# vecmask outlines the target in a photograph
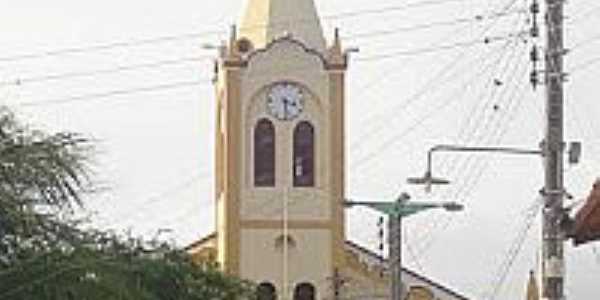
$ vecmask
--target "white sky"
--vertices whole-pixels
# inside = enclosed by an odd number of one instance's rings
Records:
[[[199,34],[195,37],[57,55],[49,51],[225,30],[236,20],[243,6],[242,0],[200,1],[78,1],[66,0],[44,1],[23,0],[6,2],[0,11],[0,102],[10,104],[20,116],[38,127],[51,130],[72,130],[98,139],[97,180],[110,191],[93,198],[88,209],[97,212],[97,223],[105,228],[130,229],[136,233],[150,235],[160,228],[173,228],[173,238],[183,245],[213,230],[213,148],[214,98],[209,80],[212,69],[210,60],[186,60],[215,54],[200,47],[204,43],[217,43],[227,35]],[[442,4],[337,18],[328,17],[323,21],[328,39],[334,26],[340,27],[348,45],[361,48],[348,74],[348,197],[390,198],[404,190],[423,197],[422,189],[404,186],[405,178],[424,173],[426,149],[434,144],[459,142],[471,145],[502,145],[535,148],[542,136],[543,93],[520,88],[530,70],[527,53],[531,44],[502,42],[431,52],[413,50],[479,39],[481,31],[494,22],[495,18],[416,30],[405,29],[414,25],[444,22],[497,11],[510,0],[454,0]],[[532,205],[542,184],[541,162],[533,158],[460,154],[437,155],[434,171],[451,179],[455,184],[433,190],[435,198],[455,198],[466,203],[467,211],[450,217],[442,212],[423,213],[406,222],[405,260],[408,266],[477,299],[487,294],[511,245],[525,225],[526,208]],[[568,71],[572,73],[567,86],[567,139],[584,141],[583,164],[569,168],[565,174],[569,190],[578,199],[585,197],[600,167],[600,142],[598,138],[600,107],[594,98],[600,92],[596,79],[600,72],[600,6],[593,0],[568,2],[567,46],[576,46],[567,58]],[[571,299],[591,299],[600,292],[597,283],[600,272],[600,257],[595,257],[591,246],[567,249],[568,270],[567,296]],[[538,260],[539,219],[536,219],[497,299],[523,298],[526,278]],[[377,245],[377,215],[360,209],[349,212],[348,236],[373,250]],[[366,1],[348,0],[344,1],[316,1],[322,16],[402,5],[401,1],[387,0]],[[526,28],[524,15],[513,14],[498,21],[487,36],[503,36]],[[186,82],[200,80],[200,85],[91,98],[79,96]],[[94,70],[94,75],[26,81],[33,78]],[[176,60],[180,62],[112,72],[96,71]],[[397,33],[362,39],[356,34],[393,29]],[[504,83],[499,87],[490,86],[495,77]],[[384,60],[380,55],[407,51]],[[517,0],[515,7],[524,8],[525,0]],[[25,58],[23,54],[47,54]],[[440,78],[435,75],[447,69]],[[21,85],[12,84],[21,78]]]

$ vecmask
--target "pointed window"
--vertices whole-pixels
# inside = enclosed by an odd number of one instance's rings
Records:
[[[310,187],[314,186],[314,127],[308,122],[304,121],[299,123],[294,130],[293,153],[293,178],[294,186],[299,187]]]
[[[293,300],[316,300],[315,296],[316,292],[315,288],[312,284],[308,283],[300,283],[295,287]]]
[[[273,123],[267,119],[260,119],[255,127],[254,136],[254,182],[256,187],[270,187],[275,186],[275,129]]]
[[[268,282],[264,282],[260,284],[259,284],[257,288],[257,299],[260,300],[276,300],[277,298],[276,289],[274,285],[272,283]]]

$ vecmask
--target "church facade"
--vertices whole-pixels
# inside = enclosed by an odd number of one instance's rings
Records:
[[[388,299],[389,277],[384,259],[346,239],[344,206],[345,192],[345,76],[348,60],[338,33],[332,34],[331,43],[326,41],[313,0],[248,0],[244,16],[238,27],[233,29],[229,39],[220,49],[215,68],[216,120],[216,152],[215,170],[216,232],[186,248],[196,259],[216,261],[224,272],[257,282],[260,299]],[[465,299],[467,298],[415,272],[404,270],[403,279],[409,299]]]

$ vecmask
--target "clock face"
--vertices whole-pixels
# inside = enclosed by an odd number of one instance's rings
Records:
[[[273,86],[268,93],[267,98],[267,108],[269,113],[276,118],[280,120],[291,120],[297,117],[303,111],[303,95],[300,87],[291,83],[280,83]]]

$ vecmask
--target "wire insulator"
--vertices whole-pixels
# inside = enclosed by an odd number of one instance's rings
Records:
[[[531,62],[536,63],[539,61],[539,54],[538,49],[536,45],[534,45],[531,50],[530,53],[530,58]]]
[[[539,36],[539,27],[536,21],[535,20],[530,30],[530,36],[534,38],[538,38]]]
[[[530,7],[530,12],[534,15],[536,15],[540,13],[540,7],[538,1],[533,1],[533,2]]]
[[[530,83],[535,91],[539,83],[539,75],[537,70],[532,70],[530,74]]]

